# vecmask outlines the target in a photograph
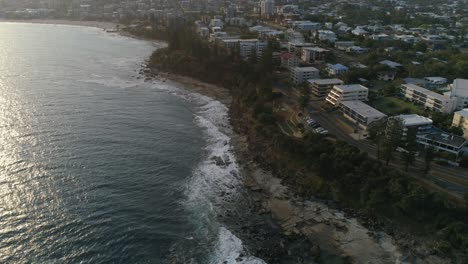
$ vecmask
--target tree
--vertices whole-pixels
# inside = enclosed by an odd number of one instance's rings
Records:
[[[464,132],[462,128],[454,126],[452,126],[447,129],[447,132],[454,134],[454,135],[463,136]]]
[[[464,195],[464,199],[467,209],[468,207],[468,191],[466,191]]]
[[[425,161],[424,176],[426,176],[430,170],[430,166],[435,157],[435,149],[432,145],[428,145],[425,150],[424,161]]]
[[[396,149],[399,145],[401,141],[402,131],[404,126],[402,120],[398,117],[392,117],[387,120],[387,124],[384,137],[382,144],[383,157],[384,157],[387,167],[392,157],[393,159],[393,154]]]
[[[402,158],[404,162],[405,166],[405,171],[408,171],[409,166],[413,164],[415,160],[415,156],[417,152],[417,144],[416,139],[417,131],[413,129],[409,129],[406,134],[404,141],[404,147],[405,151],[402,152]]]
[[[383,118],[379,120],[374,122],[373,122],[369,130],[369,135],[371,140],[376,144],[377,148],[377,158],[380,159],[381,157],[381,144],[384,138],[387,124],[387,118]]]
[[[252,47],[251,50],[249,60],[252,65],[258,64],[257,63],[257,52],[256,47]]]
[[[310,89],[306,82],[304,82],[301,87],[301,91],[300,89],[301,95],[298,100],[299,104],[299,105],[303,111],[308,105],[310,100]]]

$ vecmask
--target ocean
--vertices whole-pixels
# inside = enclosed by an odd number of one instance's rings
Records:
[[[87,27],[14,23],[0,23],[0,263],[265,263],[260,259],[249,255],[240,239],[234,235],[218,216],[234,204],[242,190],[242,180],[231,142],[231,130],[225,105],[208,97],[192,92],[178,84],[154,80],[149,81],[139,74],[142,64],[159,45],[149,42],[107,33],[100,29]],[[214,156],[227,158],[230,162],[228,166],[216,166]]]

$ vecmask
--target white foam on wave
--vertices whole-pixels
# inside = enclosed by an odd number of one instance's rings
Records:
[[[187,197],[186,206],[197,213],[198,220],[204,225],[202,233],[213,236],[215,248],[209,263],[216,264],[222,263],[265,264],[263,260],[246,254],[242,241],[219,223],[215,222],[217,215],[221,215],[226,213],[227,204],[236,202],[242,183],[239,172],[238,164],[231,144],[229,135],[232,131],[229,124],[228,109],[224,104],[206,96],[180,89],[169,84],[162,84],[156,82],[154,86],[193,103],[198,107],[195,116],[195,123],[204,130],[207,140],[207,144],[205,148],[206,156],[193,171],[193,175],[187,185],[186,192]],[[212,157],[222,157],[230,162],[225,166],[217,166]]]

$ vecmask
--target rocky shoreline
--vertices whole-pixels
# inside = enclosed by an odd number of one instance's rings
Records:
[[[231,137],[240,166],[245,188],[245,192],[238,204],[225,215],[220,216],[221,220],[240,238],[244,241],[249,254],[262,258],[268,263],[435,263],[450,263],[450,261],[436,256],[421,243],[409,236],[389,230],[391,235],[384,232],[385,226],[377,223],[373,220],[362,216],[353,210],[342,209],[336,204],[330,201],[325,201],[296,197],[294,193],[270,172],[253,159],[255,153],[251,153],[246,135],[235,133]],[[164,82],[173,82],[181,85],[185,88],[220,101],[229,107],[232,99],[228,89],[205,83],[192,78],[170,73],[164,73],[149,69],[143,69],[140,73],[145,74],[148,80],[154,78]],[[231,126],[236,126],[235,122],[231,122]],[[239,256],[240,263],[243,256]]]

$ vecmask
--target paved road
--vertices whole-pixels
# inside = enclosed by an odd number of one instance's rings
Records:
[[[440,190],[441,188],[453,196],[458,198],[462,198],[465,192],[468,191],[468,170],[460,168],[441,166],[434,163],[431,164],[431,169],[428,177],[424,177],[421,173],[421,168],[424,168],[425,164],[424,160],[418,158],[413,165],[408,174],[413,177],[426,183]],[[337,118],[334,114],[327,113],[322,110],[317,108],[319,105],[312,104],[308,108],[309,114],[323,126],[331,134],[335,135],[337,139],[345,141],[363,151],[368,153],[372,157],[377,159],[377,147],[366,140],[356,140],[340,127]],[[396,160],[398,160],[397,154],[395,154],[396,159],[389,164],[395,168],[404,171],[404,166]]]

